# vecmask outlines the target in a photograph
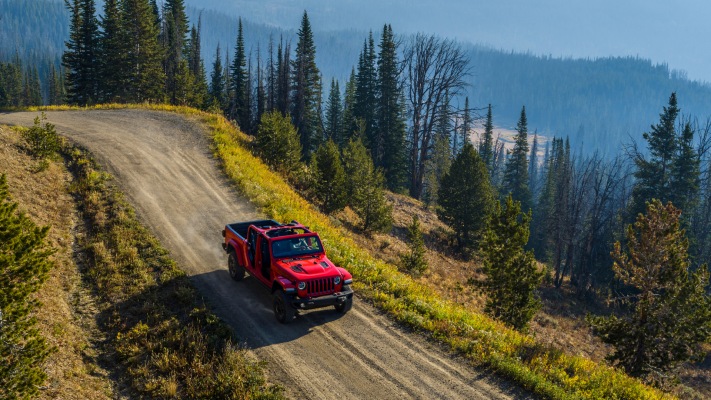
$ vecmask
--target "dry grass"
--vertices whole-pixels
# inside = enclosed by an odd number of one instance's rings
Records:
[[[54,256],[54,266],[46,283],[36,296],[43,304],[35,314],[41,333],[56,350],[44,363],[48,379],[38,398],[57,399],[112,399],[112,384],[105,371],[96,362],[98,352],[95,343],[102,340],[93,317],[96,311],[91,297],[82,285],[81,277],[73,260],[74,242],[74,232],[77,226],[77,213],[73,199],[66,193],[71,178],[61,162],[52,162],[46,170],[35,173],[38,162],[30,157],[23,150],[19,132],[6,127],[0,127],[0,173],[6,173],[11,196],[37,225],[51,225],[47,240],[57,251]]]

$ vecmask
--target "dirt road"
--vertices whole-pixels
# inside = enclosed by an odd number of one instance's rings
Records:
[[[249,277],[241,282],[231,281],[226,270],[226,257],[220,246],[222,238],[220,232],[225,223],[260,218],[252,205],[238,195],[220,171],[209,149],[210,142],[203,127],[175,114],[137,110],[47,112],[48,121],[56,125],[58,132],[87,147],[114,176],[143,221],[190,276],[217,314],[233,327],[237,335],[259,358],[267,361],[270,379],[285,385],[290,396],[299,399],[482,399],[520,397],[521,393],[484,373],[472,369],[416,335],[406,333],[370,306],[356,299],[353,310],[344,316],[337,315],[331,308],[302,313],[291,325],[281,325],[273,317],[270,294]],[[37,113],[0,113],[0,124],[30,126]]]

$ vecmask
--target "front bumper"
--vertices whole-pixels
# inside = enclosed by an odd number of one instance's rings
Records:
[[[334,294],[311,298],[295,298],[290,302],[295,309],[306,310],[327,307],[345,303],[348,300],[352,299],[354,291],[349,286],[345,286],[342,291],[333,293]]]

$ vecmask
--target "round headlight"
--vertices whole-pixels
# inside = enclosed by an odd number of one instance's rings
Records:
[[[341,278],[342,277],[338,276],[334,278],[334,284],[337,285],[341,282]]]
[[[300,290],[304,290],[306,287],[306,283],[304,282],[299,282],[298,285],[298,289]]]

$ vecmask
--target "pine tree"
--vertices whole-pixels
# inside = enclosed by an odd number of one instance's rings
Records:
[[[267,106],[266,101],[267,101],[262,68],[261,63],[261,53],[259,45],[257,49],[256,86],[256,108],[255,121],[258,122],[261,118],[265,111]]]
[[[326,135],[329,139],[334,141],[339,146],[343,144],[341,131],[342,125],[342,109],[339,84],[333,77],[331,84],[329,96],[326,108]]]
[[[494,160],[495,156],[494,151],[493,126],[492,108],[490,103],[488,107],[486,119],[484,126],[484,132],[483,137],[479,144],[479,153],[487,168],[491,177],[493,177],[494,165]]]
[[[462,124],[459,130],[455,130],[452,146],[452,152],[454,156],[460,152],[463,146],[469,139],[469,134],[472,128],[473,121],[472,120],[468,97],[465,97],[465,103],[462,118]],[[488,166],[485,159],[485,164]]]
[[[356,136],[350,140],[343,152],[344,168],[347,178],[346,185],[348,196],[348,204],[359,217],[361,221],[360,228],[364,231],[386,231],[391,227],[392,219],[392,207],[387,202],[384,191],[384,178],[382,172],[376,169],[369,154],[360,137]]]
[[[211,75],[210,87],[209,90],[210,106],[220,110],[224,110],[226,106],[226,98],[224,89],[225,87],[225,82],[221,60],[221,54],[219,42],[216,51],[215,59],[213,63],[213,69]]]
[[[300,159],[301,155],[301,151],[298,134],[287,116],[283,116],[280,112],[268,112],[263,115],[259,125],[255,141],[255,146],[259,155],[266,164],[276,171],[288,177],[292,177],[294,173],[300,169],[301,165]]]
[[[621,243],[617,242],[612,254],[614,261],[613,269],[617,278],[631,289],[621,300],[622,304],[630,306],[631,311],[618,316],[592,317],[588,320],[604,342],[613,345],[616,350],[608,357],[634,376],[646,376],[654,380],[661,380],[682,363],[706,353],[700,347],[711,335],[711,299],[706,291],[709,281],[709,274],[705,265],[691,274],[689,270],[688,242],[679,222],[680,210],[669,203],[665,206],[657,199],[648,202],[646,215],[639,214],[635,223],[627,227],[627,252],[623,251]]]
[[[506,164],[506,168],[504,173],[503,190],[503,194],[511,194],[514,200],[520,202],[523,210],[531,210],[531,196],[530,189],[528,185],[528,161],[527,157],[529,152],[528,140],[527,119],[524,106],[523,106],[517,126],[517,132],[514,147]]]
[[[188,104],[194,107],[201,108],[205,108],[209,100],[209,89],[206,77],[206,72],[204,63],[201,57],[201,16],[199,16],[197,28],[193,25],[191,29],[190,40],[188,41],[187,62],[191,81],[188,89],[189,95]]]
[[[102,29],[99,39],[100,58],[101,94],[102,101],[109,102],[121,101],[126,97],[124,85],[125,85],[130,67],[127,63],[126,54],[128,50],[128,45],[119,2],[118,0],[106,0],[104,4],[104,10],[100,24]]]
[[[65,42],[67,48],[62,57],[62,61],[67,70],[66,82],[68,93],[68,99],[70,103],[83,105],[95,103],[98,99],[99,72],[98,47],[98,23],[94,0],[73,0],[65,3],[71,14],[69,40]]]
[[[126,65],[131,67],[126,71],[126,79],[124,87],[126,92],[126,102],[140,102],[149,101],[158,102],[163,101],[165,77],[161,64],[162,60],[162,52],[158,42],[158,28],[155,24],[155,16],[152,9],[147,0],[122,0],[124,25],[123,23],[126,40],[129,45],[126,52]]]
[[[50,352],[50,348],[35,326],[36,319],[32,316],[39,304],[33,295],[48,277],[48,272],[52,265],[49,257],[53,251],[46,245],[45,240],[49,227],[38,227],[23,213],[17,210],[17,203],[11,202],[5,174],[0,176],[0,398],[33,398],[38,394],[39,388],[47,377],[42,364]]]
[[[313,151],[317,148],[322,137],[319,108],[321,94],[320,73],[315,61],[316,51],[311,28],[307,13],[304,12],[300,28],[297,34],[298,40],[295,54],[295,58],[292,62],[292,85],[291,114],[293,122],[301,138],[303,157],[308,158]]]
[[[377,75],[377,86],[376,95],[378,100],[376,122],[377,135],[382,138],[383,145],[382,164],[388,188],[393,191],[399,191],[403,190],[407,176],[407,169],[405,141],[406,129],[404,112],[404,104],[401,100],[401,91],[399,87],[399,75],[397,53],[397,45],[390,25],[385,25],[383,31],[379,47],[380,51],[377,64],[378,68]]]
[[[165,74],[165,91],[171,104],[180,104],[185,102],[186,93],[190,88],[185,87],[185,83],[191,81],[185,74],[190,70],[184,66],[180,65],[186,58],[184,53],[187,47],[187,36],[189,32],[189,26],[184,4],[183,0],[165,0],[163,12],[163,30],[162,35],[164,47],[163,51],[165,56],[163,60],[163,66]]]
[[[290,110],[291,71],[290,48],[289,43],[282,47],[282,41],[280,41],[277,52],[277,78],[276,87],[277,91],[276,96],[276,109],[284,115],[289,114]]]
[[[372,156],[376,167],[382,167],[384,139],[381,133],[376,128],[376,103],[377,77],[375,65],[376,61],[374,39],[371,31],[368,38],[364,43],[363,49],[360,55],[355,84],[355,103],[353,109],[353,116],[358,120],[362,121],[364,129],[364,141]]]
[[[425,256],[426,250],[418,216],[414,213],[411,224],[407,228],[407,236],[409,252],[401,255],[401,263],[404,269],[416,275],[420,275],[427,270],[428,266]]]
[[[675,205],[689,208],[693,207],[699,183],[699,160],[691,145],[694,133],[688,123],[679,135],[675,128],[677,118],[680,112],[677,103],[676,93],[672,93],[669,100],[668,106],[664,107],[658,124],[651,126],[651,131],[643,135],[649,146],[649,158],[637,153],[634,160],[637,168],[634,175],[636,179],[629,211],[632,217],[644,211],[646,202],[652,199],[658,199],[663,202],[673,201]],[[691,215],[693,209],[682,209],[686,214]]]
[[[544,273],[538,269],[532,252],[524,249],[528,241],[531,213],[521,213],[520,203],[514,201],[510,195],[506,198],[504,207],[497,201],[485,232],[480,249],[483,263],[483,271],[486,277],[480,284],[487,294],[485,312],[518,330],[525,330],[535,314],[541,307],[541,303],[536,292],[542,280]]]
[[[346,204],[346,177],[339,152],[338,147],[333,140],[329,139],[326,143],[322,144],[313,155],[312,168],[314,186],[313,188],[316,199],[322,206],[324,212],[328,214],[338,211],[344,208]]]
[[[355,69],[353,68],[346,84],[345,92],[343,102],[343,116],[342,123],[343,141],[342,146],[345,146],[358,130],[358,126],[354,108],[356,100],[356,78]]]
[[[245,132],[249,133],[251,127],[250,120],[250,113],[248,101],[250,86],[248,78],[247,62],[244,43],[243,28],[241,17],[238,23],[238,33],[233,62],[231,69],[230,98],[230,107],[229,118],[236,120],[241,130]]]
[[[531,147],[531,151],[529,159],[528,171],[528,175],[529,179],[528,186],[531,193],[531,197],[532,201],[537,198],[538,190],[538,155],[537,157],[538,149],[538,138],[537,133],[534,136],[533,142]]]
[[[489,183],[488,174],[485,166],[472,144],[467,142],[454,160],[449,170],[441,180],[438,195],[440,206],[437,210],[437,216],[454,230],[458,249],[462,250],[471,249],[478,241],[485,227],[487,218],[493,207],[494,200],[493,191]]]

